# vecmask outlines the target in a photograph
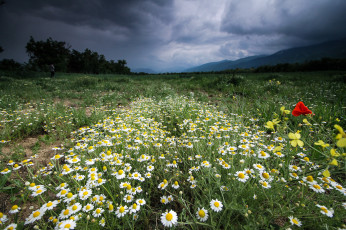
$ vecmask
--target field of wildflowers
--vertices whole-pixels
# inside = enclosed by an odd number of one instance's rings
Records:
[[[124,76],[112,78],[108,76],[62,76],[52,80],[47,78],[27,79],[0,78],[2,93],[0,97],[0,133],[1,166],[0,194],[4,203],[0,208],[0,227],[6,229],[158,229],[166,228],[191,229],[345,229],[346,219],[345,154],[346,145],[345,98],[345,74],[327,72],[273,75],[216,76],[210,75],[184,76]],[[48,142],[55,146],[49,150],[45,165],[39,164],[39,149]],[[28,155],[18,144],[30,137],[37,137],[37,142]]]

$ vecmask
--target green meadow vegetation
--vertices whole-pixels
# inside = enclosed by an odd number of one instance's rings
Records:
[[[0,227],[6,229],[159,229],[167,228],[190,229],[346,229],[345,179],[346,139],[346,72],[326,71],[324,72],[205,74],[192,73],[152,75],[93,75],[57,73],[53,79],[42,73],[19,78],[12,74],[0,73]],[[292,112],[301,100],[311,113],[293,117]]]

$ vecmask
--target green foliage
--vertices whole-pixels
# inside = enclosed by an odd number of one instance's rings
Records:
[[[13,203],[26,208],[28,200],[34,200],[40,207],[48,201],[56,199],[56,187],[63,182],[68,183],[70,191],[75,195],[90,180],[88,171],[80,170],[61,176],[67,165],[75,170],[77,165],[83,168],[89,159],[97,159],[92,166],[101,174],[97,176],[107,181],[104,185],[93,188],[93,195],[104,195],[107,200],[101,204],[93,201],[94,206],[105,208],[106,228],[163,228],[160,218],[164,210],[173,210],[178,213],[178,229],[273,229],[293,227],[288,217],[293,216],[301,220],[304,228],[342,228],[345,210],[342,204],[345,196],[330,183],[333,188],[324,193],[315,193],[304,180],[310,175],[323,186],[322,174],[327,168],[333,179],[345,188],[344,169],[345,165],[344,148],[337,147],[335,136],[340,133],[333,127],[336,123],[345,129],[346,125],[344,102],[346,86],[343,81],[344,72],[316,72],[312,73],[249,73],[235,76],[229,75],[148,75],[144,76],[60,74],[56,79],[43,78],[19,79],[8,77],[0,77],[0,149],[11,149],[11,154],[1,154],[1,171],[7,168],[13,171],[0,181],[1,192]],[[120,188],[119,183],[126,180],[130,182],[132,187],[141,186],[143,193],[136,194],[136,198],[144,198],[148,205],[141,207],[137,222],[128,214],[123,218],[117,218],[114,211],[108,211],[108,205],[111,201],[115,209],[124,203],[125,188]],[[23,161],[36,159],[26,157],[26,148],[18,143],[28,137],[38,137],[30,148],[33,154],[38,153],[43,146],[64,143],[65,150],[51,150],[51,155],[46,157],[52,163],[44,169],[35,162],[34,169]],[[260,162],[273,178],[270,189],[265,189],[260,182],[260,174],[256,170],[246,183],[239,181],[235,173]],[[155,168],[151,177],[142,182],[132,179],[117,180],[112,173],[124,168],[127,163],[133,167],[126,175],[138,171],[143,176],[148,172],[146,167],[152,164]],[[49,210],[42,219],[27,227],[54,228],[54,223],[43,221],[52,216],[58,217],[71,203],[60,202],[53,212]],[[99,223],[100,219],[82,211],[77,228],[102,229]],[[302,101],[316,115],[293,117],[290,113],[298,101]],[[50,191],[34,198],[28,185],[24,186],[25,181],[42,185]],[[289,133],[296,133],[299,129],[304,147],[293,147],[290,143]],[[267,159],[259,159],[260,150],[281,146],[282,158],[277,157],[273,150],[265,150],[272,156]],[[195,216],[199,207],[204,207],[210,212],[207,222],[200,222]],[[334,210],[333,218],[322,215],[316,204],[324,205]],[[211,211],[210,204],[211,199],[217,199],[224,204],[221,212]],[[291,177],[290,165],[300,166],[299,180]],[[172,194],[175,201],[162,205],[161,198]],[[236,146],[238,150],[236,154],[220,152],[230,146]],[[250,145],[254,155],[239,149],[243,143]],[[29,214],[25,216],[11,219],[12,222],[23,223]],[[157,187],[166,178],[168,185],[167,189],[162,190]],[[267,121],[276,122],[274,130],[266,129]],[[89,179],[79,181],[72,177],[78,173]],[[172,190],[173,181],[179,181],[180,190]],[[315,145],[320,139],[330,145],[325,147]],[[7,165],[10,160],[22,167],[17,172],[14,165]],[[190,175],[196,180],[196,188],[191,188]],[[78,194],[75,199],[84,206],[90,201],[81,201]],[[79,158],[78,164],[69,163],[74,157]],[[141,161],[142,155],[151,157],[149,161]],[[51,158],[60,154],[65,157],[55,160]],[[334,158],[339,165],[329,164]],[[112,158],[104,158],[109,150]],[[299,153],[304,153],[309,161],[301,157]],[[337,154],[331,155],[331,149],[336,149]],[[106,141],[111,141],[114,145],[106,146]],[[175,161],[177,167],[167,167]],[[7,214],[11,206],[1,211]],[[114,157],[122,161],[118,165]],[[204,167],[207,161],[212,167]],[[225,168],[226,162],[231,168]]]

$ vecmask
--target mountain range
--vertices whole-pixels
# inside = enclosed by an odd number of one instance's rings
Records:
[[[232,61],[233,60],[224,60],[217,62],[212,62],[208,63],[198,66],[190,68],[185,70],[185,72],[197,72],[220,71],[229,69],[244,68],[254,68],[265,65],[274,65],[282,63],[301,63],[306,61],[317,60],[327,57],[330,58],[346,58],[346,38],[341,40],[330,41],[308,46],[298,47],[282,50],[270,55],[263,55],[251,56]]]

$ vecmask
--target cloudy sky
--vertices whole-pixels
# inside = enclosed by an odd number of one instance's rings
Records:
[[[87,48],[104,55],[109,60],[125,59],[131,69],[140,68],[149,68],[159,71],[175,71],[209,62],[227,59],[232,60],[248,56],[263,54],[270,54],[282,49],[313,44],[329,40],[333,40],[346,37],[346,0],[164,0],[9,0],[1,0],[5,3],[0,6],[0,26],[1,30],[0,43],[4,50],[0,55],[0,59],[7,58],[12,58],[20,62],[26,62],[28,57],[25,51],[25,46],[31,35],[36,40],[46,40],[49,36],[58,41],[65,41],[74,49],[82,51]]]

